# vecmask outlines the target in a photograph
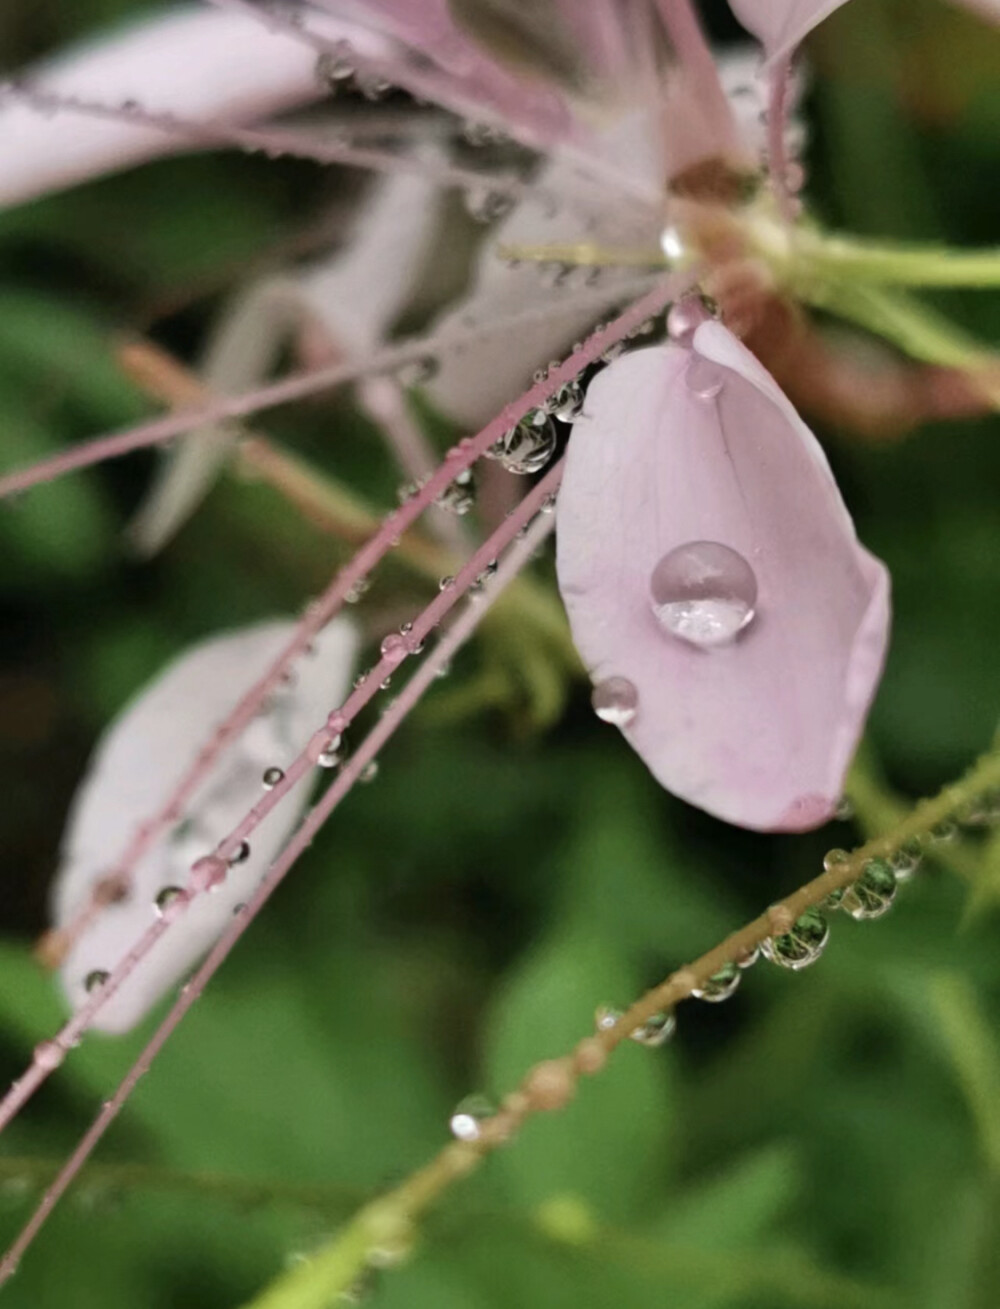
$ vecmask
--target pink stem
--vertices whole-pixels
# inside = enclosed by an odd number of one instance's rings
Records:
[[[309,846],[327,818],[351,790],[358,777],[400,725],[455,652],[466,641],[506,584],[515,577],[551,529],[555,518],[550,515],[535,523],[521,542],[515,542],[483,597],[468,604],[465,611],[445,634],[344,767],[318,803],[312,809],[252,895],[187,984],[137,1060],[58,1173],[29,1220],[0,1263],[0,1286],[15,1273],[20,1259],[177,1026],[300,855]],[[486,563],[507,546],[556,490],[563,474],[561,461],[541,480],[506,521],[455,576],[458,595],[471,584]],[[444,612],[457,601],[443,592],[414,623],[413,636],[418,640],[428,633]]]
[[[172,412],[121,431],[87,441],[0,479],[0,500],[67,473],[144,448],[161,444],[205,424],[243,418],[266,409],[297,401],[362,377],[395,371],[407,364],[423,361],[430,355],[463,349],[470,342],[506,334],[521,324],[564,313],[571,306],[593,304],[596,312],[608,302],[609,287],[587,289],[540,309],[536,307],[494,321],[476,330],[452,331],[388,347],[367,360],[333,364],[320,369],[310,369],[235,396],[222,396],[208,404]],[[623,299],[648,283],[648,277],[624,283],[619,289]]]
[[[781,218],[788,223],[794,222],[796,216],[794,200],[789,190],[788,181],[789,160],[786,149],[786,133],[792,56],[788,54],[777,60],[771,70],[767,129],[768,145],[768,171],[772,189]]]
[[[228,742],[237,715],[245,726],[249,706],[259,704],[289,661],[338,610],[347,594],[392,548],[396,540],[448,486],[457,474],[467,468],[501,436],[645,320],[662,311],[675,292],[679,279],[667,278],[608,325],[597,330],[570,357],[503,410],[476,437],[464,439],[451,450],[443,463],[414,496],[386,518],[378,532],[361,548],[309,610],[289,643],[268,671],[243,698],[231,719],[224,723],[199,758],[215,757],[221,732]],[[53,1040],[40,1047],[25,1075],[12,1085],[0,1105],[0,1131],[82,1035],[102,1008],[171,923],[182,917],[195,893],[190,887],[170,905],[168,914],[153,924]],[[216,847],[217,854],[228,860],[278,802],[311,770],[330,736],[341,733],[376,692],[380,683],[397,667],[399,661],[384,656],[335,713],[313,735],[279,781]],[[473,580],[510,536],[509,527],[520,508],[477,551],[458,574],[455,587],[443,590],[415,621],[407,638],[409,654],[461,595],[458,578]],[[204,765],[196,777],[189,773],[178,789],[188,793],[204,773]],[[537,486],[521,504],[535,501]],[[169,801],[158,817],[174,810]]]
[[[65,111],[104,121],[114,121],[152,129],[201,145],[231,147],[250,153],[264,153],[270,158],[288,157],[306,159],[319,164],[342,165],[378,172],[415,173],[444,185],[475,190],[486,186],[518,201],[529,189],[518,178],[456,167],[424,155],[398,153],[334,141],[320,142],[303,134],[276,129],[245,128],[211,119],[203,121],[187,119],[170,112],[152,111],[135,104],[117,106],[31,86],[17,85],[0,90],[0,98],[13,99],[40,112]]]

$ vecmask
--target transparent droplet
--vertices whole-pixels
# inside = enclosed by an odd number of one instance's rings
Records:
[[[224,882],[228,872],[229,866],[227,861],[217,854],[210,854],[197,859],[192,865],[189,871],[189,884],[192,890],[200,893],[214,890]]]
[[[358,775],[358,781],[366,784],[374,781],[378,774],[379,768],[378,761],[373,759],[366,763]]]
[[[276,766],[271,766],[266,769],[262,776],[262,784],[266,790],[270,790],[280,784],[284,779],[284,771],[280,768]]]
[[[493,190],[484,185],[471,187],[465,191],[466,208],[471,217],[478,222],[489,223],[503,218],[513,207],[513,198],[509,193],[499,190]]]
[[[496,456],[507,471],[520,475],[529,475],[541,471],[551,459],[557,447],[557,432],[548,415],[543,413],[540,423],[532,418],[523,420],[505,434]]]
[[[798,971],[816,962],[823,953],[829,938],[829,929],[825,919],[816,909],[809,909],[797,920],[788,933],[767,938],[761,944],[761,952],[766,959],[775,964],[793,971]]]
[[[356,71],[354,52],[347,41],[338,41],[330,50],[322,52],[317,59],[315,69],[317,78],[323,86],[341,84],[351,79]]]
[[[339,752],[340,736],[327,741],[316,757],[316,764],[323,769],[330,769],[335,767],[341,762],[341,756]]]
[[[548,404],[549,411],[553,417],[564,423],[572,423],[579,415],[582,409],[584,401],[584,394],[583,389],[578,380],[574,379],[562,386],[550,400]]]
[[[840,908],[856,920],[868,920],[880,917],[890,908],[897,892],[897,881],[895,873],[887,859],[875,858],[866,863],[860,877],[846,889],[840,903]]]
[[[748,969],[757,963],[760,957],[760,947],[758,944],[737,959],[737,966],[742,970]]]
[[[175,915],[170,910],[175,910],[183,901],[185,893],[182,888],[174,885],[168,885],[159,890],[154,899],[155,911],[159,917],[170,919]]]
[[[669,1040],[676,1030],[676,1020],[673,1012],[665,1012],[655,1015],[630,1033],[630,1039],[644,1046],[652,1048],[661,1046]]]
[[[724,544],[708,541],[693,541],[678,547],[662,557],[650,576],[650,595],[654,616],[669,633],[695,645],[706,647],[728,643],[754,619],[757,596],[757,580],[752,568],[743,556]]]
[[[244,839],[239,844],[229,858],[229,862],[230,866],[235,866],[244,863],[250,857],[251,851],[250,843]]]
[[[397,632],[391,632],[384,637],[380,646],[380,651],[382,658],[389,662],[391,666],[396,667],[404,661],[408,654],[407,639]]]
[[[953,841],[958,836],[958,827],[956,823],[950,819],[946,819],[935,824],[930,830],[930,836],[933,841],[942,843]]]
[[[691,994],[696,998],[715,1003],[724,1001],[730,997],[739,986],[742,974],[739,966],[735,963],[728,963],[707,979],[701,987],[692,990]]]
[[[438,507],[459,516],[463,516],[472,510],[475,504],[475,485],[473,473],[467,469],[460,473],[456,477],[437,498],[435,502]]]
[[[454,588],[456,584],[456,578],[452,575],[445,575],[440,578],[439,583],[439,591],[443,592]]]
[[[637,688],[629,679],[619,676],[613,676],[603,680],[594,687],[591,698],[592,706],[596,715],[602,721],[620,727],[628,726],[636,717],[639,699]]]
[[[360,577],[353,582],[345,594],[344,598],[346,603],[351,604],[355,604],[360,601],[370,588],[371,583],[367,577]]]
[[[613,1029],[622,1016],[623,1011],[608,1005],[602,1005],[595,1010],[595,1026],[598,1031],[607,1031]]]
[[[483,1123],[496,1114],[496,1107],[487,1097],[480,1095],[471,1095],[462,1100],[449,1119],[449,1129],[456,1139],[467,1142],[473,1142],[480,1139]]]
[[[381,75],[370,71],[358,72],[355,79],[358,89],[366,99],[373,101],[383,99],[392,89],[392,83]]]
[[[688,390],[699,399],[708,400],[716,398],[722,391],[724,383],[724,372],[720,365],[700,355],[693,355],[684,372],[684,381]]]
[[[84,989],[88,994],[93,992],[100,988],[108,981],[110,974],[107,970],[99,969],[94,969],[87,973],[84,982]]]
[[[834,817],[839,821],[851,821],[854,817],[854,807],[851,801],[848,797],[844,796],[837,803],[834,812]]]
[[[824,871],[829,872],[835,872],[850,860],[850,855],[845,849],[835,848],[828,851],[824,857],[823,862]]]
[[[687,347],[691,346],[695,332],[700,325],[711,318],[711,312],[700,295],[693,294],[684,296],[672,305],[667,315],[667,332],[670,339],[677,344]]]
[[[922,860],[922,848],[919,839],[910,839],[891,855],[889,861],[898,882],[904,882],[909,880],[917,870]]]

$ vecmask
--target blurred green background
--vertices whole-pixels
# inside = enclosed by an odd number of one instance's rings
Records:
[[[385,754],[377,782],[352,795],[184,1024],[4,1294],[12,1309],[219,1309],[240,1304],[291,1261],[307,1257],[353,1207],[425,1160],[444,1139],[451,1108],[468,1090],[503,1093],[533,1059],[565,1050],[589,1027],[596,1004],[624,1002],[818,871],[823,850],[860,839],[846,822],[806,837],[763,838],[724,827],[660,792],[616,734],[593,720],[582,684],[566,685],[567,711],[544,733],[531,729],[528,677],[496,631],[471,647]],[[998,1043],[1000,848],[962,849],[986,889],[971,915],[967,882],[931,863],[880,923],[840,921],[821,964],[797,976],[759,965],[725,1006],[685,1005],[675,1042],[659,1052],[628,1047],[566,1113],[533,1124],[430,1219],[413,1259],[372,1288],[385,1309],[836,1306],[988,1309],[1000,1278],[1000,1056]],[[222,628],[298,608],[345,555],[262,487],[226,480],[164,555],[147,564],[130,558],[120,535],[155,466],[145,453],[38,490],[0,511],[0,839],[4,850],[0,955],[0,1077],[13,1077],[62,1012],[51,980],[32,959],[66,807],[98,732],[172,653]],[[256,271],[275,266],[350,183],[310,166],[225,155],[168,160],[0,215],[0,448],[4,469],[151,411],[113,362],[119,333],[140,330],[192,360],[223,294]],[[872,765],[904,796],[922,795],[959,773],[991,740],[997,715],[999,433],[993,420],[936,427],[875,448],[838,431],[822,433],[863,539],[893,570],[897,629],[870,731]],[[826,25],[812,46],[810,202],[828,223],[863,233],[995,245],[1000,144],[1000,37],[943,4],[857,2]],[[149,1029],[125,1040],[88,1039],[3,1138],[0,1160],[0,1240],[14,1235],[51,1172],[130,1062]],[[385,509],[398,481],[374,436],[340,401],[274,414],[265,428],[332,471],[325,437],[333,417],[352,434],[338,441],[337,475]],[[0,9],[0,68],[9,69],[142,8],[125,0],[12,0]],[[510,689],[503,706],[449,720],[434,704],[498,665]],[[990,343],[1000,336],[1000,302],[986,294],[938,298],[938,304]],[[428,591],[389,566],[364,602],[370,613],[408,612]],[[707,6],[719,39],[736,36],[720,5]]]

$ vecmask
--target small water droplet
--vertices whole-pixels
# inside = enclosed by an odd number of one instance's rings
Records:
[[[608,1031],[615,1027],[622,1016],[622,1010],[608,1005],[602,1005],[595,1010],[595,1026],[598,1031]]]
[[[838,906],[856,920],[868,920],[880,917],[891,907],[897,891],[897,879],[892,867],[886,859],[874,858],[866,863],[860,877],[846,889]]]
[[[325,741],[324,747],[316,754],[316,763],[320,768],[329,769],[336,767],[342,761],[339,752],[340,736]]]
[[[708,400],[716,398],[722,391],[725,379],[723,369],[716,363],[700,355],[693,355],[684,372],[684,381],[688,390],[699,399]]]
[[[99,969],[94,969],[87,973],[84,982],[84,989],[88,994],[93,992],[100,988],[108,981],[110,974],[107,970]]]
[[[922,849],[920,841],[916,839],[911,839],[903,844],[900,848],[893,853],[889,861],[896,876],[897,882],[901,883],[909,880],[917,870],[922,860]]]
[[[699,987],[692,990],[691,994],[696,998],[714,1003],[718,1003],[726,1000],[733,994],[740,984],[741,974],[739,966],[735,963],[728,963],[710,977]]]
[[[405,660],[408,654],[408,648],[405,638],[397,632],[391,632],[384,637],[380,646],[381,657],[388,662],[391,667],[397,667]]]
[[[358,780],[360,783],[367,784],[375,780],[378,774],[379,768],[378,761],[373,759],[366,763],[358,775]]]
[[[775,964],[793,971],[798,971],[816,962],[823,953],[829,938],[829,929],[825,919],[816,909],[810,909],[797,919],[788,933],[767,938],[761,944],[761,952],[766,959]]]
[[[230,866],[236,866],[245,862],[250,857],[251,851],[250,843],[246,840],[241,840],[239,844],[230,856],[228,861]]]
[[[355,604],[360,601],[370,588],[371,583],[367,577],[360,577],[353,582],[345,594],[344,599],[347,604]]]
[[[449,1129],[456,1139],[466,1142],[473,1142],[479,1140],[482,1133],[482,1124],[496,1114],[496,1107],[489,1099],[481,1095],[471,1095],[461,1101],[449,1119]]]
[[[850,855],[845,849],[835,848],[828,851],[824,857],[823,862],[824,871],[833,873],[850,860]]]
[[[174,885],[168,885],[159,890],[154,899],[154,907],[158,916],[168,921],[173,921],[177,916],[186,899],[186,894],[182,888]]]
[[[209,854],[200,858],[193,863],[189,872],[189,884],[192,890],[199,893],[211,891],[222,885],[228,873],[229,866],[227,861],[217,854]]]
[[[452,575],[445,575],[440,578],[439,583],[439,591],[443,592],[454,588],[456,584],[456,578]]]
[[[711,313],[701,296],[696,294],[690,294],[682,297],[673,303],[667,315],[667,334],[674,343],[686,347],[691,346],[695,332],[700,325],[712,317]]]
[[[563,423],[572,423],[580,415],[584,402],[584,391],[578,380],[574,379],[561,387],[549,401],[547,407],[552,416]]]
[[[631,1039],[637,1043],[650,1048],[655,1048],[664,1045],[672,1036],[676,1029],[676,1020],[673,1012],[665,1012],[654,1015],[629,1034]]]
[[[475,485],[474,476],[471,470],[467,469],[459,473],[437,498],[435,502],[438,507],[457,516],[464,516],[472,510],[475,504]]]
[[[736,960],[737,966],[742,970],[748,969],[757,963],[760,957],[760,946],[758,945],[745,953]]]
[[[757,577],[744,557],[728,546],[712,541],[693,541],[678,547],[662,557],[650,576],[650,595],[654,616],[669,633],[695,645],[706,647],[728,643],[754,619],[757,596]]]
[[[946,819],[939,822],[932,826],[929,834],[932,840],[940,843],[949,842],[955,840],[958,834],[958,827],[956,823],[950,819]]]
[[[339,41],[329,50],[323,51],[316,60],[315,73],[320,85],[326,87],[335,87],[348,81],[354,76],[356,69],[354,53],[348,41]]]
[[[628,726],[636,717],[639,699],[637,688],[629,679],[619,676],[613,676],[603,680],[594,687],[591,698],[592,706],[596,715],[601,721],[620,727]]]
[[[488,223],[501,219],[512,209],[514,201],[512,197],[507,191],[491,189],[488,185],[476,185],[468,188],[465,193],[466,208],[470,216],[477,222]]]
[[[506,433],[502,439],[487,452],[498,459],[507,471],[520,475],[529,475],[539,472],[548,464],[556,450],[558,442],[556,430],[549,417],[543,410],[524,419]],[[537,414],[542,414],[539,422]]]
[[[262,785],[267,790],[271,790],[283,781],[285,775],[283,770],[276,766],[266,768],[262,776]]]

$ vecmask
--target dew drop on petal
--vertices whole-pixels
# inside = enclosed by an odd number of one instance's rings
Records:
[[[592,706],[596,715],[602,721],[620,727],[628,726],[635,718],[638,708],[638,690],[629,679],[619,676],[613,676],[603,680],[594,687],[591,699]]]
[[[697,646],[713,646],[729,642],[753,620],[757,596],[757,580],[752,568],[742,555],[727,546],[712,541],[694,541],[678,547],[662,557],[653,570],[650,580],[650,597],[654,615],[666,631]]]
[[[707,400],[714,399],[721,393],[724,383],[724,373],[719,365],[699,355],[693,355],[685,370],[684,379],[687,389],[697,398]]]

